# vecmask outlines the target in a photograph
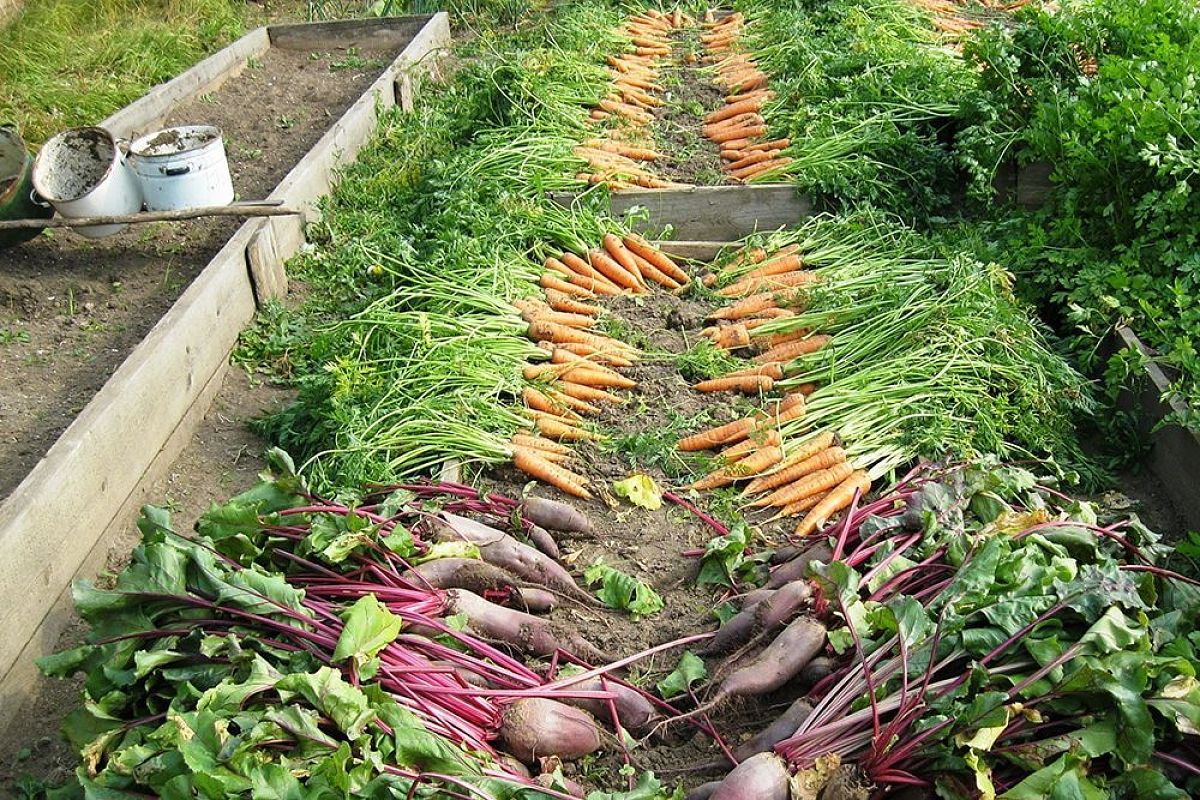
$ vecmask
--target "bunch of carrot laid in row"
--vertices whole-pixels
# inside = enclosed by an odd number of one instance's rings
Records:
[[[531,421],[533,433],[517,433],[510,442],[514,467],[573,496],[590,500],[587,478],[567,468],[572,456],[570,443],[602,438],[586,426],[585,418],[600,415],[602,403],[623,404],[625,400],[613,392],[635,388],[636,383],[616,370],[633,366],[639,356],[637,348],[592,330],[604,312],[602,307],[588,301],[607,295],[644,294],[653,283],[674,291],[689,282],[689,276],[671,259],[642,238],[632,234],[623,238],[611,233],[604,236],[601,245],[582,256],[568,251],[545,259],[541,284],[545,299],[514,301],[528,325],[528,336],[549,354],[546,361],[526,365],[523,376],[528,385],[522,391],[524,411]]]
[[[789,139],[766,140],[767,128],[761,108],[775,96],[767,87],[767,75],[758,68],[753,56],[737,49],[738,40],[746,21],[740,11],[716,21],[710,11],[706,17],[706,26],[710,29],[701,38],[708,52],[703,61],[715,65],[717,82],[733,93],[725,96],[725,106],[708,114],[705,119],[704,135],[720,147],[726,170],[733,179],[744,181],[773,172],[786,166],[792,160],[780,153],[791,144]]]
[[[654,119],[652,110],[664,104],[655,94],[663,91],[657,83],[660,62],[671,55],[669,32],[691,22],[678,9],[673,14],[651,11],[631,16],[621,32],[630,39],[633,51],[607,58],[608,69],[613,80],[612,90],[590,113],[591,121],[607,125],[602,135],[585,141],[574,149],[574,154],[588,163],[591,171],[577,173],[577,179],[591,184],[604,184],[613,189],[633,188],[667,188],[681,186],[657,177],[645,166],[660,158],[644,130]]]
[[[784,425],[804,418],[804,393],[794,391],[769,405],[768,410],[681,439],[677,447],[686,453],[718,449],[717,468],[691,485],[694,490],[709,490],[744,482],[742,494],[753,508],[775,509],[775,518],[803,516],[794,532],[797,537],[805,537],[820,529],[836,514],[849,506],[855,494],[864,495],[870,490],[870,481],[865,471],[854,469],[836,436],[829,432],[819,432],[790,448],[782,432]]]
[[[755,334],[756,329],[772,320],[794,315],[805,303],[804,288],[820,279],[818,273],[805,269],[796,245],[788,245],[768,255],[763,248],[751,248],[739,254],[722,272],[737,272],[739,278],[714,291],[721,296],[736,301],[708,315],[713,324],[701,332],[716,346],[727,351],[753,351],[753,366],[695,384],[694,389],[704,392],[736,391],[748,394],[768,393],[773,389],[775,382],[783,379],[785,364],[796,357],[814,352],[827,344],[831,337],[802,330],[787,333]],[[721,282],[721,275],[711,273],[702,277],[702,282],[711,288]],[[807,393],[812,387],[802,388]]]

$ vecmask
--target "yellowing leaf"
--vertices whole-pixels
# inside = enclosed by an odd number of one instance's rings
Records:
[[[656,510],[662,507],[662,490],[649,475],[638,473],[624,480],[614,483],[613,487],[615,492],[619,496],[627,498],[634,505],[649,510]]]

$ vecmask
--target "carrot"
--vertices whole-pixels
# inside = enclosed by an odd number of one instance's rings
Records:
[[[797,254],[799,249],[798,245],[789,245],[772,254],[770,258],[765,259],[755,268],[741,275],[741,280],[757,277],[762,277],[790,272],[804,267],[803,262]]]
[[[577,343],[586,344],[599,349],[615,349],[621,352],[632,350],[628,345],[602,335],[589,333],[549,322],[537,321],[529,323],[528,336],[535,341],[543,340],[558,343]]]
[[[615,373],[602,371],[581,366],[572,367],[568,365],[568,369],[559,377],[562,382],[579,384],[595,388],[606,388],[629,389],[633,388],[637,385],[635,381]]]
[[[725,149],[740,149],[750,146],[753,142],[748,138],[731,139],[721,143],[724,150]]]
[[[785,343],[771,349],[757,356],[753,360],[758,363],[764,363],[772,361],[789,361],[800,356],[816,352],[828,344],[832,337],[824,334],[815,334],[802,339]]]
[[[709,137],[713,141],[717,143],[727,143],[739,139],[748,139],[763,135],[766,131],[766,127],[762,125],[742,127],[721,131]]]
[[[560,347],[554,347],[551,352],[551,361],[555,364],[566,364],[604,373],[618,379],[622,378],[620,374],[601,364],[589,357],[582,356]]]
[[[628,357],[627,353],[619,353],[612,350],[601,349],[578,343],[542,343],[550,346],[546,349],[551,352],[557,348],[584,357],[595,363],[619,367],[633,367],[634,360]]]
[[[777,512],[774,518],[789,517],[793,517],[802,512],[809,510],[830,494],[831,490],[818,493],[788,505]]]
[[[825,525],[831,516],[850,505],[856,493],[865,494],[870,490],[870,480],[866,472],[859,470],[850,475],[813,508],[797,527],[795,536],[806,537]]]
[[[783,376],[782,364],[776,362],[765,364],[760,366],[748,368],[729,373],[725,377],[760,375],[770,376],[773,380],[782,380]]]
[[[751,91],[733,94],[724,97],[724,101],[729,104],[740,102],[750,99],[762,98],[766,100],[772,99],[776,96],[773,91],[766,89],[759,89]]]
[[[720,329],[719,333],[714,340],[716,346],[726,350],[732,350],[747,347],[750,343],[750,335],[748,329],[743,325],[731,325]]]
[[[635,293],[644,291],[643,285],[640,281],[640,273],[635,271],[631,273],[609,255],[605,250],[599,249],[589,250],[588,257],[589,261],[594,268],[614,283]]]
[[[568,294],[559,291],[547,290],[545,294],[549,307],[557,311],[561,312],[593,316],[599,316],[602,311],[601,307],[577,301]]]
[[[585,329],[592,327],[597,322],[591,317],[586,315],[552,311],[548,307],[538,308],[518,300],[513,303],[520,303],[526,307],[521,309],[521,315],[527,322],[542,321],[574,328]]]
[[[802,481],[806,476],[836,467],[846,461],[846,452],[842,447],[834,446],[826,449],[805,460],[771,474],[770,479],[781,481],[776,484],[777,488],[765,497],[754,501],[751,505],[758,507],[774,506],[783,507],[811,494],[803,489]]]
[[[643,290],[648,289],[634,254],[627,249],[619,237],[611,233],[606,233],[602,240],[602,245],[612,259],[619,264],[622,268],[635,277]]]
[[[825,469],[811,473],[773,492],[771,506],[784,507],[817,493],[829,490],[837,486],[854,472],[853,467],[843,461]],[[760,501],[756,501],[754,505],[765,505]]]
[[[759,163],[739,170],[735,173],[730,173],[743,180],[747,180],[758,175],[777,169],[781,169],[791,163],[791,158],[787,157],[779,157],[772,160]]]
[[[563,276],[565,281],[583,289],[591,294],[615,295],[620,293],[619,289],[600,276],[599,279],[571,268],[563,261],[549,256],[544,262],[547,269]]]
[[[690,277],[672,260],[648,242],[635,234],[630,234],[623,239],[624,245],[631,251],[652,264],[658,269],[681,285],[685,285],[690,281]]]
[[[512,459],[514,467],[536,479],[555,487],[573,496],[583,499],[591,499],[591,495],[585,487],[587,480],[538,455],[535,451],[516,449]]]
[[[602,402],[622,405],[626,403],[625,399],[604,390],[580,384],[565,382],[555,384],[559,392],[574,398],[590,402]]]
[[[514,445],[510,443],[509,448],[509,454],[510,458],[518,452],[528,453],[544,459],[552,463],[562,465],[570,463],[571,459],[570,455],[551,452],[534,448],[527,448]]]
[[[539,284],[548,294],[552,291],[571,296],[585,298],[595,298],[595,293],[582,286],[574,284],[550,272],[544,272],[539,280]]]
[[[574,253],[567,251],[562,254],[561,263],[579,275],[589,278],[597,284],[607,287],[610,291],[604,293],[613,294],[620,294],[622,290],[620,286],[614,283],[603,274],[597,270],[589,263]]]
[[[788,455],[777,467],[776,471],[764,476],[747,486],[746,494],[752,494],[773,489],[790,482],[801,475],[793,475],[789,477],[782,475],[788,470],[833,447],[837,438],[830,432],[822,432]]]
[[[658,153],[650,149],[635,147],[607,140],[589,139],[584,142],[584,146],[622,156],[635,161],[654,161],[661,157]]]
[[[676,448],[683,452],[694,452],[704,450],[713,449],[727,443],[741,441],[748,435],[755,422],[755,417],[747,417],[697,433],[679,440]]]
[[[773,152],[760,150],[761,151],[754,151],[738,160],[727,165],[727,169],[731,171],[735,171],[761,162],[770,160],[775,157]]]
[[[703,126],[702,131],[706,137],[710,137],[714,133],[732,128],[749,124],[763,124],[764,120],[759,114],[752,112],[745,112],[726,119],[720,122],[708,124]]]
[[[633,256],[636,263],[643,278],[654,282],[672,291],[681,288],[681,284],[663,272],[656,266],[640,256],[630,251]]]
[[[807,328],[802,328],[791,332],[775,334],[752,336],[752,342],[757,345],[762,346],[766,349],[771,349],[779,346],[785,344],[803,339],[811,335],[812,330]]]
[[[750,437],[729,447],[720,453],[719,458],[722,463],[727,464],[735,463],[761,447],[782,445],[781,435],[777,427],[766,428],[765,433],[760,432],[762,427],[756,427]]]
[[[603,411],[599,407],[580,399],[567,395],[560,391],[547,387],[543,387],[543,393],[549,398],[563,407],[568,408],[578,413],[593,416],[597,416]]]
[[[740,460],[719,469],[693,483],[690,488],[704,490],[716,488],[727,485],[743,478],[754,476],[768,469],[783,458],[782,450],[777,446],[768,446],[760,449]]]
[[[736,103],[728,104],[724,107],[708,114],[705,118],[705,122],[711,124],[748,112],[758,112],[762,107],[764,101],[760,98],[756,98]]]
[[[728,375],[713,379],[702,381],[694,385],[693,389],[707,393],[733,391],[745,394],[764,394],[771,391],[774,385],[774,380],[768,375],[744,375]]]
[[[719,290],[718,294],[730,298],[779,289],[793,288],[820,281],[820,276],[816,272],[809,270],[795,270],[793,271],[746,278]]]
[[[527,449],[539,450],[558,455],[570,455],[572,451],[569,446],[540,437],[517,433],[510,439],[513,445]]]
[[[756,145],[761,149],[768,150],[783,150],[791,145],[790,139],[786,138],[780,138],[782,139],[773,140]]]
[[[806,396],[815,392],[818,387],[817,383],[807,382],[796,387],[796,391]]]
[[[567,420],[557,415],[535,410],[526,410],[525,414],[533,420],[537,429],[542,436],[558,441],[598,440],[602,438],[600,435],[574,426]]]
[[[766,292],[752,295],[724,308],[718,310],[709,315],[709,319],[720,320],[735,320],[751,316],[770,308],[777,307],[776,296],[772,293]]]
[[[526,407],[535,410],[558,415],[564,418],[580,423],[583,419],[574,411],[563,407],[560,403],[556,403],[540,391],[531,387],[526,387],[522,392],[522,399]]]

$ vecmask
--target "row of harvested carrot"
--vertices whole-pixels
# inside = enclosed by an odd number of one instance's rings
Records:
[[[534,432],[516,434],[509,443],[514,467],[573,496],[590,499],[588,478],[570,470],[571,442],[601,439],[600,435],[586,427],[585,417],[601,414],[601,404],[626,402],[615,391],[632,389],[637,384],[616,370],[632,366],[640,356],[635,347],[591,330],[598,322],[604,309],[587,301],[620,294],[643,294],[654,284],[673,290],[687,284],[690,278],[674,261],[636,234],[622,238],[610,233],[603,237],[602,244],[583,255],[568,252],[546,258],[541,283],[545,300],[518,300],[513,303],[528,324],[528,335],[550,354],[547,361],[526,365],[522,378],[529,384],[523,389],[522,400]]]
[[[871,487],[867,474],[849,464],[845,450],[832,432],[819,432],[791,448],[781,432],[784,425],[804,418],[804,397],[816,388],[805,384],[768,405],[768,410],[686,437],[677,446],[684,452],[719,450],[717,469],[691,485],[701,491],[745,481],[743,493],[751,507],[775,509],[775,518],[803,516],[795,530],[798,537],[810,535]],[[735,274],[737,279],[714,291],[734,302],[709,316],[719,323],[704,333],[725,350],[759,349],[752,366],[693,387],[702,391],[730,390],[766,394],[783,377],[787,362],[826,346],[831,337],[804,330],[781,334],[755,336],[753,330],[766,322],[794,314],[805,302],[802,287],[818,280],[818,274],[805,269],[798,247],[790,245],[768,254],[762,247],[743,250],[721,272],[704,275],[701,282],[713,288]]]
[[[612,81],[612,90],[590,113],[590,121],[606,126],[597,137],[587,140],[574,149],[574,154],[588,163],[590,171],[577,173],[576,178],[589,184],[604,184],[613,189],[634,188],[665,188],[685,186],[658,178],[646,165],[660,158],[644,130],[654,119],[652,110],[664,104],[655,94],[663,91],[657,83],[660,62],[671,55],[670,31],[691,23],[687,17],[677,10],[673,15],[652,11],[630,16],[621,31],[630,41],[631,51],[618,56],[608,56],[607,65]]]
[[[707,32],[700,37],[708,52],[703,61],[715,65],[716,81],[733,93],[725,96],[725,106],[708,114],[705,119],[703,134],[720,147],[726,170],[732,179],[744,181],[776,171],[787,166],[791,159],[780,152],[790,145],[788,138],[766,141],[767,127],[761,108],[775,96],[767,87],[768,77],[756,64],[753,56],[738,49],[738,41],[745,24],[745,18],[739,11],[716,21],[710,11],[706,18]]]

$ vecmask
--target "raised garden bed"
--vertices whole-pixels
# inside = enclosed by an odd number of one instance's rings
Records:
[[[0,579],[9,634],[0,651],[0,727],[15,719],[35,672],[33,660],[51,650],[70,615],[69,585],[73,577],[92,574],[102,564],[111,534],[126,527],[143,498],[141,490],[169,465],[197,426],[221,384],[229,352],[260,301],[287,290],[283,264],[302,243],[303,222],[315,213],[315,201],[330,187],[336,166],[352,158],[374,127],[377,110],[399,104],[410,108],[422,74],[428,73],[450,36],[445,13],[431,16],[259,28],[101,123],[122,138],[175,122],[214,122],[224,127],[236,188],[244,199],[270,196],[306,213],[278,220],[211,221],[182,228],[133,229],[89,246],[67,235],[44,237],[0,256],[8,306],[39,321],[2,354],[8,365],[0,390],[7,408],[26,409],[3,435],[22,446],[6,467],[1,488],[9,490],[0,537],[9,554]]]

